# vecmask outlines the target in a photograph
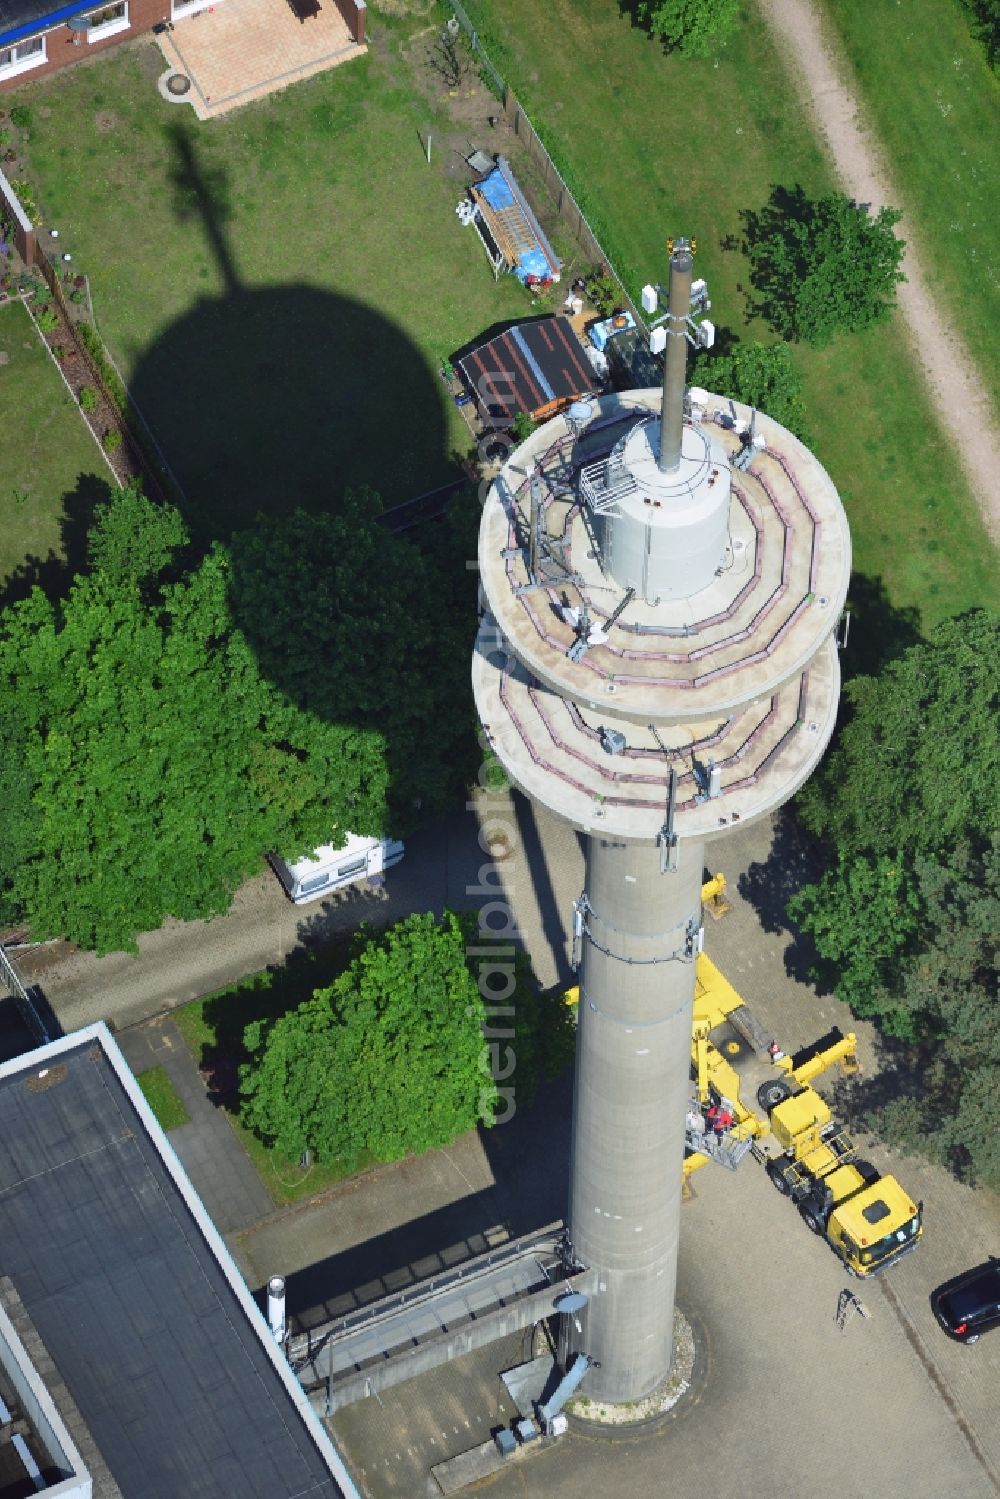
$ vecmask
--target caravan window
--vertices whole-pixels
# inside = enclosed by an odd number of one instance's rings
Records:
[[[328,873],[324,873],[309,880],[302,882],[299,887],[300,893],[304,894],[321,888],[329,882],[330,877]]]
[[[367,856],[363,856],[360,860],[356,860],[346,865],[340,867],[337,872],[337,878],[341,880],[348,880],[366,872],[367,868]]]

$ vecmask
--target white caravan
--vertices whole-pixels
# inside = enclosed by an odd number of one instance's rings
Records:
[[[269,861],[293,904],[304,904],[321,898],[343,887],[365,879],[376,879],[403,858],[404,844],[393,839],[363,838],[348,833],[344,847],[322,846],[313,851],[311,855],[290,863],[275,854],[269,855]]]

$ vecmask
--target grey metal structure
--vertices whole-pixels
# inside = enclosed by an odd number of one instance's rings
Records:
[[[670,1371],[695,959],[701,940],[700,894],[705,846],[735,824],[766,815],[792,794],[814,769],[833,730],[840,691],[835,633],[850,575],[850,535],[836,489],[816,459],[791,433],[766,417],[706,393],[684,414],[685,347],[691,323],[691,248],[681,240],[672,253],[664,388],[603,396],[587,424],[555,417],[511,454],[484,505],[479,556],[484,610],[472,665],[477,708],[491,746],[513,782],[587,835],[586,884],[574,914],[580,989],[569,1221],[574,1260],[590,1269],[590,1302],[579,1318],[564,1318],[564,1361],[584,1350],[595,1360],[587,1387],[597,1400],[628,1403],[653,1391]],[[543,576],[547,548],[563,563],[563,582],[531,589],[524,536],[533,509],[536,564]]]

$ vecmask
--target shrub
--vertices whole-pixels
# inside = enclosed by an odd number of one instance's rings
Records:
[[[512,425],[512,431],[519,442],[523,441],[536,430],[537,424],[528,413],[520,411],[515,415]]]
[[[44,332],[54,331],[59,325],[59,318],[57,313],[49,306],[45,305],[39,309],[36,315],[36,321],[39,328]]]
[[[30,185],[25,179],[16,179],[11,184],[13,190],[20,202],[25,214],[33,224],[38,225],[41,221],[41,216]]]
[[[90,357],[106,390],[120,411],[125,411],[127,407],[127,397],[124,385],[108,359],[98,332],[90,323],[82,321],[76,324],[76,333],[80,342]]]
[[[606,266],[598,265],[586,276],[585,281],[588,297],[601,317],[606,317],[613,313],[619,305],[621,294],[621,288]]]
[[[31,125],[32,119],[32,111],[30,107],[26,105],[15,105],[10,111],[10,118],[13,124],[19,128],[26,129]]]
[[[103,439],[103,446],[106,452],[112,452],[118,449],[122,444],[122,435],[120,429],[108,429],[105,433]]]
[[[98,397],[96,392],[92,386],[86,384],[80,388],[79,397],[79,403],[83,411],[88,412],[92,412],[97,409],[98,401]]]

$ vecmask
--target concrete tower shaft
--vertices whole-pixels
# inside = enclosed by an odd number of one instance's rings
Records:
[[[656,846],[596,839],[588,839],[581,953],[569,1221],[575,1256],[598,1272],[593,1296],[571,1345],[599,1362],[588,1378],[588,1388],[597,1398],[626,1402],[655,1388],[671,1365],[685,1112],[668,1101],[687,1099],[694,956],[691,937],[700,924],[701,845],[687,845],[675,875],[662,876]]]
[[[836,490],[817,460],[785,428],[730,401],[704,394],[684,416],[685,320],[689,310],[691,262],[683,247],[671,265],[669,354],[663,388],[599,397],[584,429],[556,416],[514,452],[495,481],[483,511],[479,561],[485,607],[472,668],[478,712],[492,747],[514,783],[588,835],[585,890],[578,904],[580,991],[569,1230],[577,1258],[591,1268],[592,1296],[584,1314],[565,1328],[565,1352],[586,1352],[601,1364],[588,1374],[588,1390],[610,1403],[636,1400],[655,1389],[671,1368],[681,1172],[689,1095],[690,1036],[704,844],[780,805],[810,774],[833,731],[840,689],[834,628],[844,602],[850,571],[850,536]]]

